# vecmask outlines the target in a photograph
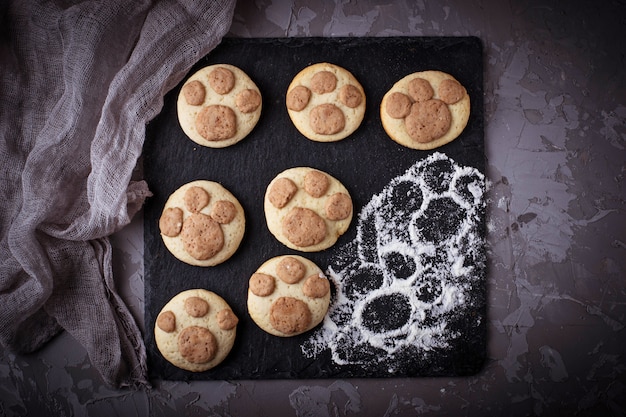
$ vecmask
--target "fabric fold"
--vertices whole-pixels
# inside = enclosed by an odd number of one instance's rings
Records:
[[[146,125],[162,108],[164,95],[181,81],[192,65],[217,46],[230,27],[236,1],[101,1],[50,2],[17,0],[0,5],[0,216],[0,342],[16,352],[31,352],[42,346],[60,330],[67,330],[86,350],[92,363],[108,384],[115,386],[147,384],[145,349],[137,323],[116,291],[112,273],[110,235],[128,224],[150,194],[147,183],[131,179],[142,150]]]

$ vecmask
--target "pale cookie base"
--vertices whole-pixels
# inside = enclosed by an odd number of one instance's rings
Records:
[[[172,194],[167,201],[164,207],[164,211],[168,208],[179,207],[183,212],[183,220],[192,213],[186,208],[184,200],[185,193],[190,187],[199,186],[205,189],[210,194],[210,200],[207,206],[199,212],[209,215],[213,206],[218,200],[226,200],[233,203],[237,211],[235,218],[229,224],[220,224],[224,237],[224,245],[221,251],[214,256],[206,260],[198,260],[189,255],[184,248],[180,235],[173,237],[166,236],[161,233],[161,236],[166,247],[176,258],[190,265],[206,267],[210,266],[214,266],[223,262],[232,256],[239,247],[245,231],[245,216],[243,208],[235,196],[222,186],[215,182],[204,180],[198,180],[183,185]]]
[[[331,142],[338,141],[345,138],[354,132],[360,125],[364,117],[366,105],[366,97],[363,88],[356,78],[347,70],[334,64],[326,63],[317,63],[305,68],[296,75],[289,86],[287,92],[298,85],[302,85],[310,89],[311,78],[319,71],[328,71],[333,73],[337,78],[337,85],[334,91],[322,95],[311,92],[311,98],[307,106],[302,111],[296,111],[287,109],[289,115],[296,128],[306,137],[311,140],[321,142]],[[330,103],[335,105],[343,111],[345,118],[345,126],[343,130],[335,134],[329,135],[318,134],[312,130],[309,124],[309,112],[319,104]],[[362,95],[362,100],[358,107],[351,108],[343,104],[339,98],[339,92],[342,86],[352,84],[360,90]]]
[[[409,81],[415,78],[423,78],[429,81],[434,90],[434,94],[433,98],[439,98],[437,91],[440,82],[445,79],[455,79],[450,75],[440,71],[425,71],[414,73],[406,76],[394,84],[391,88],[384,96],[381,102],[380,109],[380,115],[382,124],[384,129],[391,139],[404,146],[412,149],[425,150],[430,150],[444,145],[452,141],[458,137],[466,126],[469,119],[470,109],[470,98],[467,93],[460,101],[448,106],[452,117],[450,130],[443,136],[430,142],[425,143],[421,143],[411,138],[405,129],[404,119],[395,119],[387,115],[385,110],[388,97],[394,92],[399,92],[408,95],[408,85]]]
[[[348,217],[342,220],[334,221],[328,219],[324,217],[325,208],[325,204],[328,197],[336,193],[343,193],[349,196],[349,192],[339,180],[324,172],[330,181],[328,189],[324,195],[318,198],[310,196],[304,189],[304,179],[306,174],[314,168],[306,167],[294,167],[286,170],[276,176],[270,183],[267,188],[264,199],[264,208],[267,225],[271,233],[282,243],[289,248],[305,252],[317,252],[328,248],[335,244],[338,238],[346,232],[350,224],[354,211],[354,207]],[[316,212],[325,220],[327,229],[327,234],[324,240],[315,245],[304,247],[297,246],[288,240],[282,231],[282,221],[289,212],[294,207],[308,208]],[[277,208],[270,202],[268,197],[271,186],[280,178],[288,178],[294,182],[299,189],[289,203],[283,208]]]
[[[322,322],[328,310],[330,301],[330,290],[326,296],[319,298],[315,298],[309,297],[303,294],[302,286],[308,277],[314,274],[324,275],[321,269],[313,262],[303,257],[295,255],[277,256],[267,261],[258,268],[256,272],[266,274],[274,277],[276,286],[272,294],[264,297],[260,297],[254,294],[248,288],[248,294],[247,305],[250,316],[257,325],[265,331],[273,335],[283,337],[289,337],[304,333],[312,329]],[[270,321],[270,308],[273,302],[281,297],[290,297],[302,300],[307,304],[311,312],[312,319],[309,327],[302,332],[295,334],[286,334],[274,329]],[[276,269],[281,260],[286,257],[292,257],[297,259],[305,265],[306,269],[303,280],[295,284],[287,284],[278,277]]]
[[[231,350],[236,337],[236,327],[229,330],[223,330],[218,326],[217,313],[222,310],[231,308],[227,302],[217,294],[203,289],[192,289],[177,294],[162,308],[161,313],[167,311],[173,312],[176,318],[176,329],[170,333],[163,331],[155,323],[154,334],[157,347],[165,359],[177,367],[194,372],[201,372],[215,367],[225,359]],[[196,326],[208,328],[217,340],[218,349],[215,357],[208,362],[199,364],[190,362],[181,355],[178,349],[178,336],[181,331],[188,326]],[[197,318],[190,316],[185,310],[184,305],[185,299],[196,296],[208,302],[210,308],[206,316]]]
[[[202,68],[190,77],[185,84],[195,80],[201,81],[205,88],[206,94],[204,102],[199,105],[189,105],[185,99],[182,87],[177,100],[177,109],[179,122],[183,131],[191,140],[200,145],[212,148],[221,148],[230,146],[240,141],[248,135],[256,125],[260,117],[262,104],[254,111],[249,113],[244,113],[238,110],[235,101],[237,94],[246,89],[256,90],[261,95],[260,90],[247,74],[237,67],[226,64],[217,64]],[[217,141],[210,141],[201,136],[196,130],[195,121],[197,115],[203,107],[216,104],[228,106],[235,112],[237,121],[236,135],[228,139]],[[235,84],[232,90],[225,95],[218,94],[209,86],[208,77],[212,70],[219,67],[226,68],[233,72],[235,79]]]

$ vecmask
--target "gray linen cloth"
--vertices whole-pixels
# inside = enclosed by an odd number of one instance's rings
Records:
[[[108,384],[118,387],[147,384],[145,347],[138,326],[116,290],[112,275],[110,242],[107,237],[130,222],[150,193],[144,181],[132,182],[131,176],[142,150],[146,125],[162,108],[164,95],[181,81],[192,65],[214,48],[230,28],[234,11],[234,0],[188,1],[68,0],[46,1],[19,0],[1,3],[0,11],[0,343],[16,352],[30,352],[39,348],[61,330],[67,331],[85,348],[93,365]]]

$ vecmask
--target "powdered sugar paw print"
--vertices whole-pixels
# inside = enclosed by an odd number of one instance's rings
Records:
[[[460,340],[480,324],[481,315],[477,314],[484,302],[482,290],[485,258],[483,243],[482,220],[485,207],[484,195],[485,181],[483,174],[474,168],[460,166],[443,153],[435,153],[426,159],[415,164],[404,174],[395,178],[365,206],[359,216],[355,240],[342,248],[330,264],[327,275],[334,283],[336,290],[323,327],[302,345],[304,356],[315,357],[330,348],[333,361],[339,365],[357,365],[366,371],[383,368],[390,374],[407,374],[424,367],[434,356],[453,350]]]

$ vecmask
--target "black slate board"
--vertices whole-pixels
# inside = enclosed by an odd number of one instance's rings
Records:
[[[355,238],[356,231],[353,225],[334,247],[320,253],[304,254],[293,251],[280,244],[267,230],[263,213],[263,195],[267,185],[277,173],[294,166],[311,166],[327,172],[344,182],[353,199],[355,214],[394,177],[404,173],[411,165],[433,153],[404,148],[389,139],[382,128],[379,115],[379,104],[385,92],[399,79],[412,72],[433,69],[450,73],[467,88],[472,104],[469,124],[458,139],[438,149],[461,165],[472,166],[484,174],[483,109],[483,60],[481,40],[471,37],[429,38],[419,37],[394,37],[390,38],[336,38],[224,39],[218,47],[194,66],[189,75],[211,63],[228,63],[240,67],[253,79],[263,94],[263,111],[260,121],[249,137],[234,146],[222,149],[203,148],[185,137],[177,122],[176,101],[182,83],[166,95],[162,112],[149,124],[143,152],[143,166],[145,178],[154,194],[144,206],[145,304],[146,344],[151,378],[170,380],[223,379],[325,378],[403,376],[468,375],[479,371],[485,356],[485,266],[478,267],[480,285],[473,290],[480,307],[472,314],[480,316],[477,325],[457,324],[463,335],[451,353],[428,355],[428,361],[410,357],[391,374],[386,367],[337,366],[326,353],[312,360],[302,356],[300,345],[309,335],[303,335],[286,339],[274,337],[260,330],[248,316],[246,308],[247,283],[250,276],[264,261],[274,256],[297,253],[308,257],[324,269],[337,250]],[[238,252],[227,262],[212,268],[193,267],[176,260],[165,248],[159,236],[158,220],[167,197],[182,184],[197,179],[207,179],[221,183],[239,199],[246,213],[246,233]],[[156,317],[162,306],[176,293],[191,288],[206,288],[219,294],[226,299],[240,319],[235,346],[226,361],[214,369],[196,374],[177,369],[164,360],[156,348],[152,331]],[[306,66],[318,62],[330,62],[344,67],[354,74],[364,87],[367,97],[367,111],[361,127],[349,138],[335,143],[318,143],[307,140],[292,125],[285,108],[286,89],[294,75]]]

